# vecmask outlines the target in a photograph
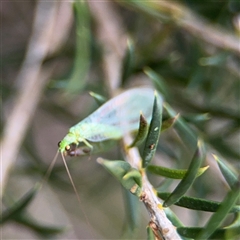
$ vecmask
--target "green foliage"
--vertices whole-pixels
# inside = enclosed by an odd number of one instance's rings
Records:
[[[32,121],[28,123],[29,129],[16,157],[18,161],[9,175],[9,181],[4,191],[2,215],[0,222],[4,238],[8,239],[9,225],[12,233],[28,232],[27,238],[68,238],[73,236],[80,239],[89,237],[89,229],[94,229],[96,237],[104,239],[122,238],[126,239],[155,238],[152,230],[147,225],[149,217],[144,215],[139,198],[142,192],[142,167],[156,191],[157,196],[164,201],[164,211],[183,239],[238,239],[240,235],[239,220],[239,161],[240,157],[239,138],[240,129],[239,92],[240,87],[239,60],[239,52],[231,47],[234,39],[239,41],[239,2],[230,0],[221,2],[180,0],[181,1],[115,1],[116,19],[120,19],[121,33],[127,40],[125,52],[117,52],[117,58],[111,58],[114,54],[109,46],[103,46],[99,39],[105,37],[105,41],[112,39],[113,33],[104,32],[102,24],[95,18],[99,13],[104,20],[105,15],[92,9],[87,1],[75,1],[71,6],[69,22],[74,21],[66,29],[60,20],[59,25],[60,32],[68,32],[67,39],[58,51],[46,57],[42,65],[41,77],[51,70],[49,83],[42,93]],[[138,133],[132,133],[134,139],[130,146],[124,146],[128,152],[137,146],[142,156],[140,169],[133,168],[130,163],[124,160],[120,147],[115,147],[116,141],[93,142],[94,150],[91,154],[85,146],[78,146],[79,156],[67,161],[82,200],[82,204],[89,216],[92,227],[87,228],[83,214],[78,212],[79,206],[74,200],[72,187],[60,162],[54,168],[48,181],[56,198],[52,199],[51,195],[44,195],[37,186],[25,194],[26,188],[42,178],[57,148],[57,144],[72,125],[82,120],[107,100],[104,96],[110,96],[109,88],[113,84],[115,93],[144,84],[153,86],[162,98],[155,97],[151,125],[147,125],[143,115],[140,116]],[[34,4],[26,2],[24,6],[15,1],[12,6],[3,5],[13,19],[5,16],[2,32],[3,39],[2,60],[2,83],[1,81],[3,112],[1,119],[1,129],[3,133],[8,122],[8,113],[13,111],[12,107],[22,102],[13,100],[22,86],[18,79],[17,73],[25,60],[28,38],[36,9]],[[115,85],[108,79],[107,66],[115,61],[124,55],[118,68],[112,67],[110,72],[116,73],[121,82]],[[49,214],[60,227],[54,227],[47,219],[42,219],[48,205],[58,208]],[[20,134],[25,134],[16,130],[12,138],[12,148],[6,150],[15,152],[14,145]],[[62,226],[60,219],[70,219],[66,224],[77,224],[71,228]],[[33,204],[42,195],[40,209]],[[64,21],[69,9],[65,10],[59,19]],[[105,168],[119,181],[112,181],[112,176],[106,173]],[[121,193],[125,201],[125,212],[123,211]],[[210,218],[202,213],[206,211],[213,213]],[[98,161],[104,169],[95,163],[95,158],[101,156]],[[122,45],[122,39],[119,39],[114,46]],[[12,26],[21,27],[21,34]],[[211,27],[212,33],[206,32],[206,27]],[[58,39],[58,29],[52,29]],[[199,138],[204,145],[197,146]],[[73,232],[81,226],[85,226],[80,231]],[[20,10],[21,14],[15,14],[14,9]],[[179,206],[177,213],[172,204]],[[98,219],[110,219],[111,229],[108,221]],[[113,23],[112,19],[107,19],[107,23]],[[26,117],[28,113],[24,111],[22,116]],[[121,183],[123,191],[118,192]],[[194,26],[201,30],[201,35]],[[3,166],[8,159],[3,159]],[[202,228],[202,221],[207,223]],[[109,57],[106,62],[105,54]],[[70,236],[64,236],[69,232]]]
[[[0,224],[4,224],[6,222],[11,219],[17,218],[20,214],[21,215],[31,202],[36,194],[38,190],[39,186],[40,185],[36,185],[36,187],[31,190],[27,193],[19,200],[16,203],[16,204],[11,207],[10,207],[2,213],[1,217]]]
[[[162,206],[167,207],[173,204],[179,200],[187,191],[191,186],[195,180],[197,176],[197,172],[198,172],[200,167],[202,163],[205,158],[206,153],[202,142],[199,141],[198,143],[198,147],[193,157],[187,172],[186,173],[181,181],[175,189],[164,202]]]
[[[20,200],[16,201],[16,203],[11,206],[9,206],[4,212],[3,211],[1,216],[0,225],[5,224],[9,221],[11,221],[17,223],[26,227],[30,229],[40,236],[40,237],[44,237],[46,238],[51,237],[57,234],[60,234],[66,231],[66,227],[59,227],[49,226],[45,224],[41,224],[37,221],[30,215],[27,213],[27,209],[28,205],[32,202],[35,196],[38,192],[40,188],[40,184],[36,184],[36,186],[24,195]],[[9,204],[10,199],[3,199],[3,202]]]
[[[238,181],[236,184],[234,184],[233,188],[227,195],[221,204],[221,205],[217,211],[212,215],[208,222],[205,226],[203,230],[197,235],[196,239],[206,239],[208,238],[215,232],[226,217],[227,213],[232,209],[235,203],[239,200],[240,194],[239,190],[240,184]]]
[[[88,8],[87,4],[83,1],[76,1],[73,5],[75,11],[76,25],[77,30],[76,33],[76,53],[72,72],[66,88],[68,95],[70,96],[77,93],[84,88],[87,81],[87,76],[89,68],[90,58],[90,33],[91,35],[90,28],[90,17]]]
[[[185,196],[182,196],[175,204],[175,205],[194,210],[205,211],[212,212],[216,212],[219,208],[221,205],[221,203],[219,202],[202,199]],[[168,199],[171,193],[165,192],[157,192],[158,197],[159,197],[164,200]],[[235,213],[240,212],[240,206],[233,206],[233,208],[228,212],[231,213]]]
[[[218,157],[219,156],[213,155],[218,164],[219,167],[225,179],[231,188],[236,184],[237,184],[237,178],[236,173],[232,172],[234,171],[230,169],[232,168],[228,166]]]
[[[146,139],[145,144],[143,151],[143,157],[142,155],[143,160],[142,165],[143,168],[146,168],[147,166],[151,161],[156,151],[159,138],[161,130],[162,120],[162,100],[158,95],[156,91],[154,100],[152,117],[149,128],[148,134]]]
[[[220,229],[214,232],[209,238],[210,239],[235,239],[237,240],[238,236],[239,236],[240,232],[239,228],[232,228],[230,229]],[[204,230],[203,228],[178,228],[178,233],[182,236],[189,238],[191,238],[196,239],[196,238],[199,233],[200,232]]]
[[[139,127],[138,133],[137,134],[134,140],[133,141],[128,147],[129,148],[140,145],[145,139],[147,135],[148,131],[148,125],[147,121],[144,117],[143,114],[140,114]]]
[[[101,158],[97,160],[99,164],[103,165],[108,171],[120,181],[124,188],[125,188],[135,195],[139,197],[140,197],[141,193],[142,179],[141,173],[136,169],[132,168],[130,164],[124,161],[117,160],[113,161],[105,160]]]
[[[150,173],[155,174],[161,176],[168,177],[166,178],[180,179],[184,178],[188,170],[182,169],[172,169],[160,166],[150,165],[147,168],[147,169]],[[197,174],[196,172],[196,177],[198,177],[202,175],[208,168],[208,165],[207,167],[199,168]]]

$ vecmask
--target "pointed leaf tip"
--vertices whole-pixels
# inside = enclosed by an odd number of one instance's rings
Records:
[[[141,111],[140,114],[139,127],[138,132],[135,138],[132,143],[127,147],[129,148],[134,147],[140,145],[145,139],[147,135],[148,131],[148,124],[146,119],[143,115]]]
[[[143,160],[142,164],[143,168],[146,168],[147,166],[151,161],[156,151],[157,146],[160,134],[162,122],[162,99],[158,94],[156,90],[154,92],[155,97],[154,98],[153,108],[152,117],[149,128],[145,144],[143,152]]]

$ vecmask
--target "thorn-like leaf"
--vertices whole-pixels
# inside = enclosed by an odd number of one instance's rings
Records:
[[[161,132],[162,132],[172,127],[180,115],[181,114],[177,114],[176,116],[163,121],[162,124]]]
[[[231,168],[224,163],[223,160],[221,160],[218,156],[214,155],[213,156],[217,162],[220,169],[225,179],[231,188],[233,188],[231,187],[235,185],[238,180],[236,175]]]
[[[129,148],[134,147],[139,145],[143,142],[147,135],[148,131],[148,125],[147,121],[143,115],[142,113],[140,114],[139,127],[138,132],[134,140],[128,147]]]

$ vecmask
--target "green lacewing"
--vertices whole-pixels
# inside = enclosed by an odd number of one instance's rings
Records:
[[[77,146],[82,142],[89,148],[82,151],[86,153],[91,151],[95,142],[100,142],[112,139],[117,140],[122,138],[124,134],[138,130],[140,113],[142,113],[149,123],[151,118],[154,98],[154,91],[149,88],[134,88],[124,92],[108,101],[94,112],[77,124],[71,127],[68,133],[58,145],[59,147],[59,151],[64,155],[74,156],[77,155]]]
[[[150,88],[133,88],[122,93],[108,101],[87,117],[75,125],[70,128],[68,133],[58,144],[58,152],[55,156],[45,176],[44,181],[48,178],[55,163],[59,152],[61,153],[64,164],[71,183],[88,225],[91,226],[89,222],[87,214],[81,204],[80,197],[77,190],[69,170],[64,155],[72,156],[88,154],[100,143],[105,143],[109,140],[120,140],[125,134],[138,130],[139,126],[140,113],[143,114],[149,124],[151,120],[154,98],[154,91]],[[80,142],[86,145],[85,147],[79,147]]]

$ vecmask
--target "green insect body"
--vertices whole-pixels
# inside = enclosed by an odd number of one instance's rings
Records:
[[[119,95],[111,99],[86,118],[81,121],[77,124],[70,128],[68,133],[59,144],[59,151],[70,156],[75,154],[68,154],[76,149],[80,142],[82,142],[92,151],[94,142],[100,142],[113,139],[113,140],[117,140],[122,138],[126,133],[132,132],[137,130],[139,126],[139,122],[140,112],[142,112],[149,124],[151,117],[152,113],[152,109],[154,98],[154,91],[149,88],[135,88],[126,91]]]

